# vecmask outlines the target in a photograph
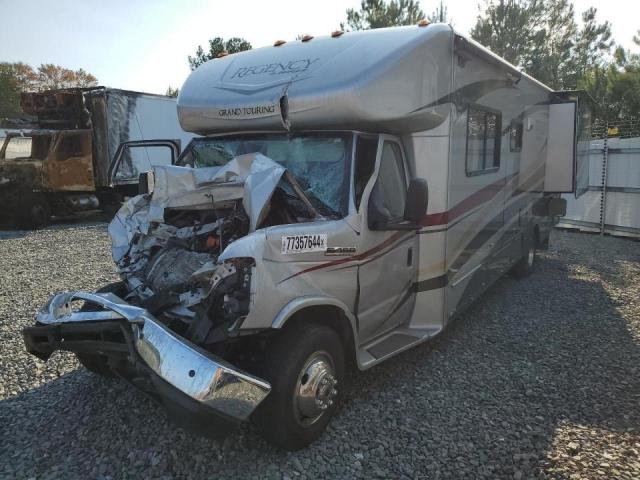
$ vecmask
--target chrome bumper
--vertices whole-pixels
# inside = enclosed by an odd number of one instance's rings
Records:
[[[241,371],[219,358],[212,355],[171,331],[144,309],[129,304],[114,294],[109,293],[66,292],[54,296],[36,316],[37,323],[44,325],[67,325],[75,323],[126,320],[131,327],[133,347],[145,364],[159,377],[201,405],[236,420],[246,420],[270,391],[269,383]],[[81,300],[102,307],[101,311],[77,311],[73,309],[72,301]]]

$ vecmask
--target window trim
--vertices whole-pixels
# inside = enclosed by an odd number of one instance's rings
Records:
[[[467,177],[470,177],[487,174],[494,173],[500,170],[501,160],[502,125],[502,112],[498,110],[478,104],[468,102],[467,106],[466,127],[465,150],[465,172]],[[493,158],[493,167],[477,170],[469,171],[468,157],[469,149],[469,115],[470,109],[484,113],[490,113],[496,115],[496,133]],[[483,155],[486,157],[487,136],[485,127],[485,133],[483,143]],[[497,167],[495,164],[497,159]]]

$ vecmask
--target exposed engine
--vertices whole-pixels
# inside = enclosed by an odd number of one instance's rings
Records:
[[[257,229],[272,225],[309,221],[318,215],[303,195],[295,179],[286,176],[284,168],[262,155],[237,157],[223,173],[218,169],[196,169],[169,167],[157,170],[156,189],[153,194],[132,198],[120,211],[110,226],[114,258],[127,288],[126,301],[143,307],[174,330],[197,344],[209,346],[235,335],[249,311],[254,259],[241,257],[218,263],[219,256],[231,243]],[[252,189],[244,189],[247,183],[252,185]]]

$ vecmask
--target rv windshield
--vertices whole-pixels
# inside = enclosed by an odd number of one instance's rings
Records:
[[[309,199],[317,208],[320,204],[331,212],[343,216],[348,212],[348,202],[351,142],[351,136],[342,134],[314,134],[292,135],[259,135],[236,137],[194,139],[182,156],[178,164],[196,167],[205,167],[222,166],[236,156],[252,153],[260,153],[284,166],[294,175]]]

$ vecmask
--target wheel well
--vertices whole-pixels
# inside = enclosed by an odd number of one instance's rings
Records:
[[[304,308],[294,313],[285,323],[281,330],[286,330],[298,324],[311,322],[327,326],[334,330],[340,337],[345,353],[345,358],[355,360],[355,345],[352,327],[350,321],[340,308],[332,305],[317,305]]]

